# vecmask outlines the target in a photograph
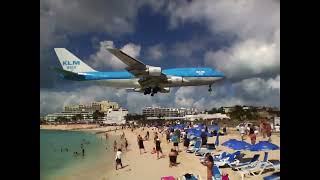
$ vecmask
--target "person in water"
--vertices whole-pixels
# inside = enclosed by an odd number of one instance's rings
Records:
[[[82,157],[86,156],[85,155],[85,151],[83,147],[82,149]]]

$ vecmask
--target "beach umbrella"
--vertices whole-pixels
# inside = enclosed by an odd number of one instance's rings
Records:
[[[252,145],[244,141],[240,141],[233,139],[231,139],[221,144],[222,145],[235,150],[250,150],[251,146]]]
[[[219,132],[216,137],[215,146],[218,146],[219,144]]]
[[[276,150],[280,149],[280,147],[274,144],[267,141],[258,141],[260,142],[256,144],[251,146],[250,150],[253,151],[265,151],[264,157],[264,161],[267,161],[268,159],[268,152],[266,151]]]

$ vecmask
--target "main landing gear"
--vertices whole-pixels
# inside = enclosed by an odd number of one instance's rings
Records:
[[[153,88],[149,87],[144,90],[144,95],[151,94],[151,96],[155,96],[153,95],[156,94],[159,90],[160,92],[160,88],[158,87]]]
[[[209,87],[208,91],[211,93],[212,92],[212,88],[211,87],[212,85],[209,85]]]

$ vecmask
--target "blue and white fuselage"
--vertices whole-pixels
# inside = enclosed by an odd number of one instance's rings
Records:
[[[128,65],[127,71],[104,72],[96,71],[87,65],[64,48],[55,48],[58,57],[63,68],[58,70],[61,74],[62,78],[67,80],[97,82],[102,85],[115,87],[118,88],[132,88],[138,92],[144,92],[149,89],[151,93],[153,89],[160,92],[168,92],[170,87],[189,86],[194,86],[211,85],[215,82],[224,78],[224,74],[222,72],[209,68],[182,68],[162,69],[159,67],[148,66],[137,60],[132,58],[119,50],[109,50],[111,53]]]

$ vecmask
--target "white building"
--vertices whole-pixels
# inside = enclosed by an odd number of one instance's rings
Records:
[[[190,115],[186,115],[185,118],[186,120],[191,121],[195,121],[196,119],[200,120],[199,119],[207,120],[222,119],[230,119],[230,117],[229,117],[225,114],[217,113],[215,114],[204,114]]]
[[[125,117],[128,113],[129,112],[125,109],[120,109],[118,110],[112,110],[108,111],[105,115],[106,115],[106,119],[102,122],[105,124],[125,124],[126,120],[125,122]]]
[[[73,116],[75,116],[79,114],[81,115],[82,119],[82,120],[89,121],[93,121],[92,113],[88,112],[60,112],[62,113],[57,113],[49,114],[44,117],[44,120],[51,122],[55,121],[58,117],[63,117],[68,119],[71,120]]]

